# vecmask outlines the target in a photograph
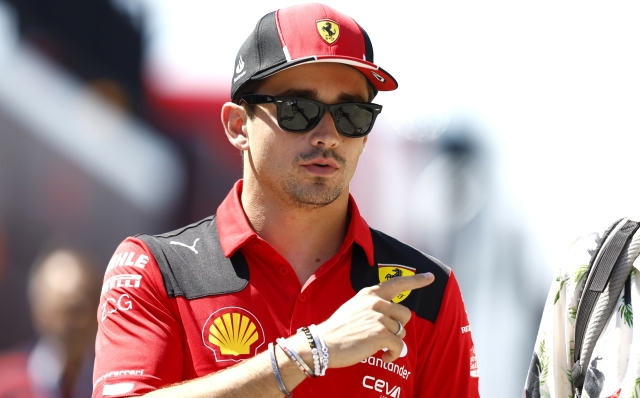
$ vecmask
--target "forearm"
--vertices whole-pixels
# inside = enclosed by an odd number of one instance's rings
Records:
[[[186,398],[213,398],[235,396],[263,398],[274,398],[284,396],[277,384],[268,351],[265,351],[255,357],[222,371],[189,381],[151,392],[143,397],[152,398],[174,397],[178,396]],[[280,348],[276,346],[275,353],[280,375],[286,389],[290,392],[306,378],[300,370],[294,362],[290,360]],[[304,360],[309,363],[311,356],[308,344],[303,336],[299,334],[287,339],[288,344],[294,347]]]
[[[317,334],[323,348],[327,347],[331,358],[324,366],[331,368],[342,368],[351,366],[383,349],[382,360],[389,362],[396,360],[400,355],[404,345],[402,340],[407,334],[404,328],[411,316],[411,310],[390,300],[401,292],[426,286],[433,281],[433,275],[429,273],[392,279],[375,286],[362,289],[351,299],[342,305],[328,320],[317,326]],[[188,398],[211,398],[235,396],[248,397],[282,397],[283,393],[278,386],[268,350],[253,358],[220,372],[151,392],[144,397],[153,398],[171,397],[178,396]],[[278,370],[286,390],[291,393],[306,377],[297,365],[278,347],[275,351]],[[315,369],[311,347],[312,343],[304,333],[300,332],[286,339],[286,345],[291,352],[296,352],[307,366]]]

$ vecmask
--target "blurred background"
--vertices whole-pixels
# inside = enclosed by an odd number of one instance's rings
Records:
[[[640,131],[640,4],[632,1],[594,2],[562,1],[512,2],[504,0],[471,1],[379,2],[344,0],[325,3],[357,19],[374,42],[375,61],[399,81],[398,91],[379,94],[375,101],[384,106],[350,189],[369,224],[437,257],[452,267],[460,283],[472,326],[480,372],[480,390],[484,397],[520,397],[542,309],[558,257],[579,235],[607,226],[616,217],[638,214],[640,193],[634,182]],[[94,259],[98,273],[103,273],[113,250],[127,235],[164,232],[211,215],[241,174],[240,157],[227,142],[219,120],[221,105],[228,99],[236,52],[262,15],[298,1],[113,0],[0,0],[0,320],[0,352],[13,353],[39,347],[42,339],[27,292],[43,253],[71,245]],[[50,283],[74,286],[69,278],[57,278]]]

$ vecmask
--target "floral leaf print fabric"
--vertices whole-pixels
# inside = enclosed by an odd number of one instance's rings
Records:
[[[573,355],[576,313],[579,299],[585,283],[591,257],[600,241],[600,234],[594,233],[578,239],[565,254],[555,276],[545,305],[522,398],[576,398],[572,380]],[[586,375],[582,394],[582,398],[640,398],[640,326],[634,330],[633,325],[640,323],[633,311],[633,302],[640,302],[640,261],[637,257],[633,263],[633,269],[604,329],[596,343]],[[639,231],[633,239],[640,239]]]

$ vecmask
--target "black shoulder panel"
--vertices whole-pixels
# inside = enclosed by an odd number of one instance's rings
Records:
[[[352,256],[352,261],[350,274],[352,287],[357,292],[363,288],[375,285],[380,283],[378,264],[385,264],[404,265],[416,269],[416,273],[432,272],[435,277],[434,282],[428,286],[412,291],[400,304],[405,306],[414,311],[416,315],[433,323],[436,321],[440,308],[450,273],[450,269],[438,260],[377,230],[371,229],[374,248],[374,266],[369,266],[364,250],[358,245],[353,245]]]
[[[215,216],[211,216],[205,219],[175,231],[155,236],[143,234],[135,236],[147,244],[158,264],[162,275],[167,293],[169,297],[183,296],[188,299],[193,299],[208,296],[239,292],[247,286],[249,279],[249,268],[243,255],[238,251],[230,258],[226,258],[223,253],[220,244]]]

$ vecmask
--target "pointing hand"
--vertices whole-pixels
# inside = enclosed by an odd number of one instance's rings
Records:
[[[382,356],[383,361],[392,362],[400,356],[404,344],[402,340],[406,334],[405,330],[396,336],[399,329],[399,322],[406,325],[411,316],[411,311],[402,305],[391,302],[393,298],[402,292],[421,288],[430,284],[434,281],[434,275],[429,273],[403,277],[393,278],[374,286],[363,289],[343,305],[326,321],[318,326],[318,331],[323,337],[329,349],[330,356],[329,367],[334,368],[346,367],[355,364],[382,349],[389,348]]]

